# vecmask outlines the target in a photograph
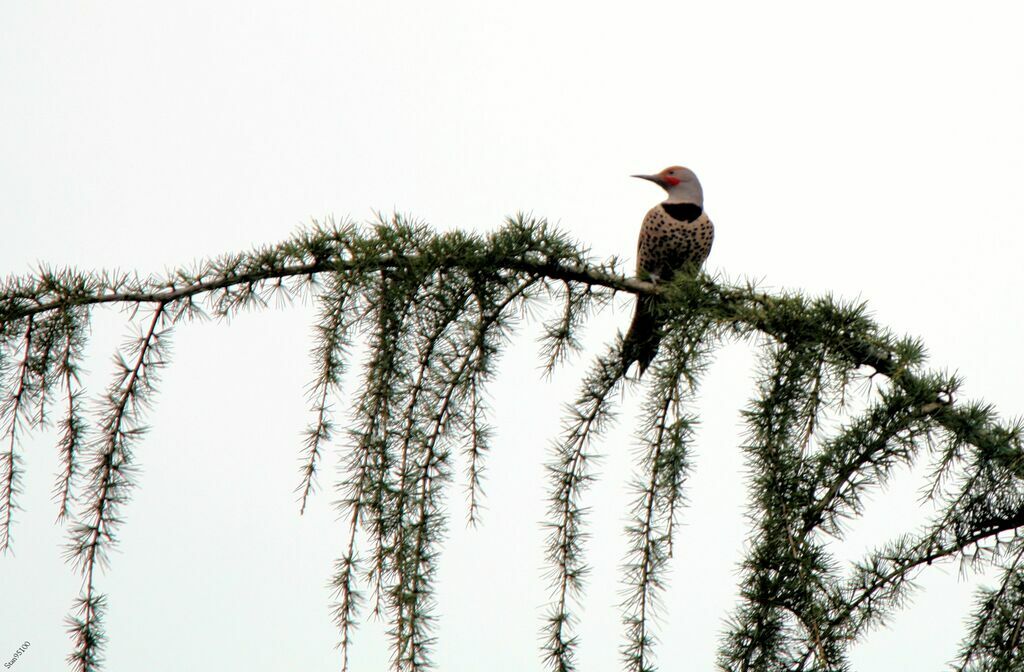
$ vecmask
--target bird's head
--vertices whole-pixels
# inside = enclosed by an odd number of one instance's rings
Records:
[[[632,175],[635,177],[651,181],[665,189],[668,194],[667,202],[680,203],[692,203],[703,206],[703,197],[702,188],[696,175],[690,169],[680,166],[671,166],[654,175]]]

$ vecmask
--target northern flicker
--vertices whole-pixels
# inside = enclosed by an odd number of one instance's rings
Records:
[[[714,232],[713,226],[703,209],[703,195],[700,183],[693,171],[679,166],[672,166],[654,175],[636,175],[632,176],[652,181],[666,190],[668,197],[649,211],[643,221],[639,236],[636,268],[638,277],[657,283],[670,281],[677,272],[696,273],[709,254],[713,242]],[[623,343],[623,366],[625,371],[634,362],[639,363],[639,375],[643,374],[655,357],[661,337],[661,325],[654,315],[658,297],[654,295],[638,295],[634,316]]]

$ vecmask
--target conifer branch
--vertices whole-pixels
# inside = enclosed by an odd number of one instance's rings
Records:
[[[166,305],[160,303],[154,311],[147,330],[135,341],[129,344],[128,355],[134,354],[134,361],[129,364],[121,355],[114,361],[120,369],[106,396],[107,406],[100,424],[101,435],[95,444],[86,497],[86,508],[79,523],[74,526],[67,556],[79,567],[83,575],[82,595],[76,602],[73,616],[69,618],[69,630],[76,648],[69,658],[78,672],[92,672],[100,668],[103,637],[102,622],[105,600],[96,590],[95,573],[97,566],[106,562],[108,547],[116,543],[116,530],[120,523],[120,508],[127,500],[132,486],[132,446],[146,429],[139,422],[141,408],[149,403],[158,369],[166,364],[164,357],[165,347],[160,341],[166,337],[166,332],[159,332],[158,327],[165,318]]]
[[[166,327],[313,296],[319,308],[313,339],[312,419],[301,454],[300,509],[314,492],[322,452],[336,439],[333,412],[354,334],[365,333],[368,350],[343,444],[343,470],[336,505],[349,526],[332,582],[344,669],[356,622],[365,604],[391,621],[393,668],[416,672],[432,665],[434,585],[454,450],[465,455],[470,524],[477,522],[483,461],[489,445],[486,396],[497,358],[521,318],[544,300],[558,305],[545,325],[540,350],[547,374],[578,349],[587,318],[619,293],[660,294],[665,337],[649,378],[639,433],[641,445],[624,575],[625,665],[636,672],[653,670],[653,616],[670,564],[695,418],[685,412],[713,350],[730,339],[757,339],[762,345],[762,378],[747,414],[753,536],[744,565],[740,605],[722,647],[719,664],[727,670],[839,670],[865,629],[900,606],[916,573],[933,562],[957,558],[966,565],[1003,567],[999,589],[982,593],[961,661],[963,671],[1006,669],[1021,656],[1020,540],[1024,526],[1024,422],[1003,423],[989,405],[957,402],[958,379],[926,370],[921,343],[896,337],[870,320],[864,306],[790,293],[772,293],[699,274],[656,285],[622,275],[615,260],[597,264],[585,248],[541,222],[518,217],[491,234],[437,233],[397,216],[365,227],[319,223],[281,244],[212,260],[159,277],[39,269],[33,276],[0,282],[0,546],[7,547],[19,476],[17,446],[25,431],[45,424],[55,399],[62,399],[60,471],[54,490],[62,519],[73,500],[84,507],[71,532],[70,558],[83,572],[83,589],[69,624],[76,646],[70,660],[82,672],[99,668],[105,598],[96,591],[94,572],[113,543],[132,484],[133,449],[144,430],[140,419],[164,360]],[[575,606],[587,571],[584,493],[595,477],[595,441],[614,416],[616,392],[624,382],[619,340],[589,370],[548,467],[550,486],[547,559],[551,570],[552,602],[542,645],[547,666],[564,672],[576,667]],[[863,514],[865,496],[885,483],[900,465],[917,465],[930,458],[932,471],[927,497],[942,509],[925,533],[878,548],[848,573],[829,553],[828,541],[843,538],[845,522]],[[118,375],[97,412],[86,409],[79,374],[92,307],[106,305],[153,312],[152,321],[117,362]],[[867,377],[878,383],[874,398],[837,430],[829,431],[827,412],[845,410],[850,383]],[[92,415],[99,431],[85,431]]]
[[[53,493],[59,504],[57,522],[63,522],[70,513],[72,482],[78,471],[78,456],[86,437],[86,428],[81,413],[81,393],[76,362],[81,358],[85,340],[80,335],[81,329],[73,322],[66,335],[66,340],[59,368],[61,383],[66,393],[66,411],[61,422],[61,435],[58,446],[60,456],[61,470],[54,487]]]
[[[960,660],[956,668],[956,672],[1012,670],[1024,661],[1024,583],[1024,543],[1018,540],[1019,549],[1003,568],[1003,574],[997,590],[982,590],[979,596],[975,622],[961,651]]]
[[[300,515],[304,513],[309,497],[316,486],[317,463],[325,444],[331,441],[334,429],[331,417],[330,398],[339,391],[350,341],[349,332],[353,324],[351,303],[354,280],[339,274],[328,277],[328,288],[318,297],[321,307],[313,355],[316,378],[309,390],[309,397],[314,404],[315,422],[307,431],[306,452],[302,459],[302,480],[297,489],[300,494]]]
[[[667,564],[673,553],[675,523],[683,496],[682,487],[689,470],[688,452],[697,418],[682,414],[683,401],[696,393],[699,375],[705,368],[716,339],[709,321],[683,310],[669,326],[668,337],[663,347],[673,355],[653,367],[653,382],[641,421],[642,451],[639,472],[646,477],[634,483],[635,499],[631,522],[626,530],[630,545],[625,566],[625,593],[623,622],[626,627],[626,641],[622,648],[623,661],[631,672],[653,672],[653,625],[660,592],[666,581]]]
[[[547,465],[550,487],[547,558],[551,568],[553,603],[546,621],[544,636],[545,661],[549,668],[558,672],[570,672],[575,669],[576,636],[571,633],[574,621],[569,602],[580,593],[587,568],[582,556],[585,537],[583,526],[586,510],[578,501],[594,479],[590,466],[598,457],[588,451],[595,437],[601,434],[613,417],[610,401],[625,375],[622,365],[621,347],[620,343],[598,360],[585,381],[579,397],[570,411],[572,419],[567,423],[563,440],[556,445],[554,459]]]
[[[486,406],[483,399],[483,387],[492,374],[492,361],[499,351],[499,344],[508,340],[512,318],[530,298],[530,293],[541,279],[537,274],[529,274],[503,298],[499,298],[479,287],[475,293],[477,321],[470,327],[466,352],[452,379],[464,382],[468,406],[465,424],[467,437],[467,486],[469,500],[467,523],[472,526],[478,523],[479,500],[482,495],[483,462],[484,456],[489,450],[489,430],[485,423]]]
[[[10,548],[10,536],[18,484],[19,470],[16,446],[19,428],[26,413],[25,407],[35,392],[32,377],[33,335],[35,321],[33,317],[29,317],[24,331],[21,360],[17,366],[13,390],[5,396],[0,407],[0,418],[3,428],[4,453],[0,457],[0,517],[0,552],[6,553]]]

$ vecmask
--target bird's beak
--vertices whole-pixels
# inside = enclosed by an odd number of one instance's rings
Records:
[[[661,185],[661,178],[657,175],[647,175],[639,174],[630,176],[633,177],[647,180],[655,183]]]

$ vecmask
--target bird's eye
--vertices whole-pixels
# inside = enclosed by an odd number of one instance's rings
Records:
[[[667,172],[670,175],[674,175],[675,171],[673,170],[671,170]]]

